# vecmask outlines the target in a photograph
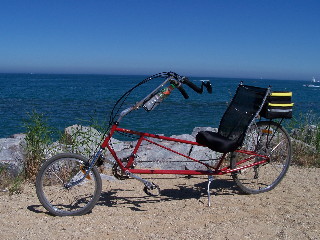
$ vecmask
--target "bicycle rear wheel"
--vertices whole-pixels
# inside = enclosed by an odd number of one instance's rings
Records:
[[[68,182],[79,180],[84,176],[85,169],[88,165],[88,160],[80,155],[68,153],[69,154],[59,154],[46,161],[40,169],[36,179],[36,190],[38,198],[44,208],[54,215],[61,216],[72,216],[85,214],[93,208],[97,202],[99,200],[102,188],[102,182],[98,171],[94,166],[87,178],[78,184],[70,188],[65,186]]]
[[[248,168],[242,169],[232,174],[232,176],[237,185],[244,193],[251,194],[255,194],[270,191],[278,185],[285,175],[289,167],[291,160],[291,153],[292,151],[290,138],[286,130],[278,123],[270,121],[263,121],[252,125],[252,126],[247,133],[241,149],[252,151],[260,155],[267,156],[271,159],[268,162]],[[231,155],[231,168],[233,169],[264,160],[258,156],[252,156],[249,160],[245,161],[251,156],[237,152],[233,152]]]

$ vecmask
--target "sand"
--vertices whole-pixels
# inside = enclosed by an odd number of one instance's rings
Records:
[[[73,217],[57,217],[49,215],[45,209],[41,206],[36,196],[35,187],[31,184],[26,184],[22,193],[10,196],[6,193],[0,193],[0,225],[1,239],[163,239],[305,239],[320,239],[320,194],[319,185],[320,168],[308,168],[290,167],[286,176],[280,184],[273,190],[265,193],[254,195],[244,195],[240,193],[229,175],[217,178],[212,185],[211,207],[206,206],[208,202],[206,191],[207,180],[205,176],[187,178],[183,176],[153,176],[152,181],[159,185],[161,189],[161,195],[154,197],[145,194],[141,183],[131,179],[123,181],[109,181],[103,180],[103,192],[98,203],[92,211],[86,215]]]

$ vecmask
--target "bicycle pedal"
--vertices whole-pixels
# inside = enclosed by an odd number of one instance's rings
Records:
[[[146,183],[144,188],[143,189],[143,190],[147,195],[152,196],[156,196],[160,195],[160,187],[157,185],[153,183],[149,183],[151,182],[147,183]],[[154,191],[155,190],[157,191]]]

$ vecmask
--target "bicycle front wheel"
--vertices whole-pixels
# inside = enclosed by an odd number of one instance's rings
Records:
[[[66,184],[82,179],[84,175],[86,167],[88,166],[88,160],[82,156],[75,154],[67,153],[69,154],[59,154],[46,161],[40,169],[36,179],[36,190],[38,198],[44,208],[54,215],[61,216],[72,216],[85,214],[93,208],[99,199],[101,194],[102,186],[101,178],[96,167],[92,168],[88,176],[80,183],[70,188],[66,187]]]
[[[278,185],[285,175],[289,167],[291,160],[291,153],[292,151],[290,138],[286,130],[278,123],[270,121],[263,121],[253,124],[247,133],[241,149],[252,151],[260,155],[269,157],[269,162],[251,167],[242,169],[232,174],[232,176],[237,185],[244,193],[251,194],[255,194],[270,191]],[[233,169],[245,166],[246,165],[258,162],[263,160],[263,158],[259,156],[251,156],[238,152],[233,152],[231,155],[231,168]]]

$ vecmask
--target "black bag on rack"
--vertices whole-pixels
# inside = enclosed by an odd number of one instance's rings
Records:
[[[292,96],[292,92],[284,92],[274,91],[276,92],[271,92],[266,101],[261,111],[261,116],[268,119],[281,118],[292,118],[292,109],[294,104],[291,100]]]

